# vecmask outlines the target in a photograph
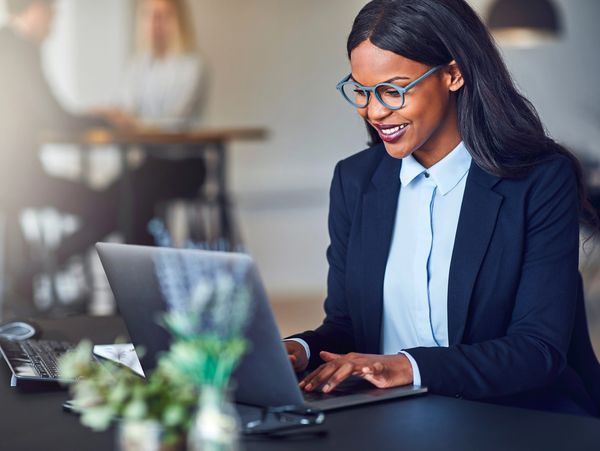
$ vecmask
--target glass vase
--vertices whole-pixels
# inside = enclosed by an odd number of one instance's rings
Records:
[[[216,387],[208,386],[202,388],[198,404],[198,409],[188,434],[188,451],[239,451],[240,421],[234,405],[230,402],[228,393]]]
[[[184,450],[185,441],[181,440],[173,444],[165,444],[165,430],[162,425],[156,421],[148,420],[140,421],[128,420],[124,420],[118,423],[117,430],[117,449],[120,451],[175,451]]]

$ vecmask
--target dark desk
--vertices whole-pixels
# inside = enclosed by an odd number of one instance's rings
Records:
[[[412,451],[423,450],[487,450],[544,450],[600,450],[600,420],[502,407],[432,395],[421,397],[389,402],[335,412],[328,414],[326,422],[327,435],[321,438],[309,437],[293,441],[245,441],[245,450],[349,450],[408,450]],[[114,432],[94,433],[80,425],[77,417],[62,412],[60,403],[68,397],[65,392],[25,394],[8,387],[10,375],[6,366],[2,364],[0,370],[0,449],[8,451],[27,450],[67,450],[104,451],[114,449]],[[117,318],[77,318],[42,322],[47,338],[77,339],[86,337],[98,343],[110,343],[117,335],[125,336],[123,323]]]

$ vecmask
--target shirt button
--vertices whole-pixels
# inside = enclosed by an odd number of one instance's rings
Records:
[[[430,176],[431,175],[427,172],[424,172],[424,174],[425,178],[429,178]]]

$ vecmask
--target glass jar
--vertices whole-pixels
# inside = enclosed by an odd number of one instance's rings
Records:
[[[205,386],[201,391],[198,405],[198,409],[188,435],[188,451],[239,451],[240,421],[234,405],[230,402],[227,393],[217,387]]]
[[[175,451],[184,450],[185,441],[181,440],[174,444],[164,444],[165,432],[163,427],[159,422],[152,420],[137,421],[131,420],[123,420],[118,423],[117,430],[117,449],[121,451]]]

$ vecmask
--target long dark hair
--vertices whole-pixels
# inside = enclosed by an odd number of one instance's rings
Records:
[[[461,71],[465,84],[456,94],[459,132],[475,163],[485,171],[503,177],[518,177],[524,175],[533,167],[557,153],[564,155],[571,160],[577,177],[581,222],[596,231],[598,222],[597,214],[588,201],[580,163],[575,156],[548,136],[534,107],[516,88],[490,34],[478,16],[465,0],[373,0],[362,9],[355,20],[347,44],[348,58],[354,48],[368,39],[376,46],[430,66],[443,65],[455,60]],[[380,135],[367,123],[372,145],[381,142]]]

